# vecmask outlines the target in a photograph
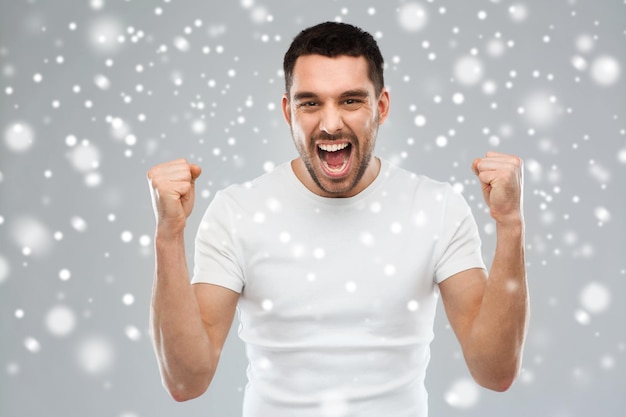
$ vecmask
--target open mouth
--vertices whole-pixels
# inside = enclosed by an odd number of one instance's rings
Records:
[[[352,145],[349,143],[333,143],[329,144],[318,144],[318,153],[324,170],[329,177],[339,177],[345,175],[349,168]]]

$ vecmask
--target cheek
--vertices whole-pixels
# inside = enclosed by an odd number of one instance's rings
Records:
[[[370,114],[366,116],[361,114],[362,115],[354,115],[350,115],[353,117],[346,117],[344,120],[346,124],[350,127],[353,132],[359,136],[364,135],[368,135],[377,128],[377,118]]]
[[[304,142],[306,138],[306,134],[302,128],[299,124],[293,124],[292,127],[292,135],[294,139],[298,142]]]
[[[313,131],[314,124],[311,120],[307,120],[307,118],[294,114],[292,120],[291,128],[294,139],[301,141],[305,141],[309,137]]]

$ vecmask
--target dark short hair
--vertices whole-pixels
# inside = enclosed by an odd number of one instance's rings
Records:
[[[305,55],[312,55],[316,54],[332,58],[344,55],[354,57],[364,56],[367,61],[369,78],[373,82],[376,94],[380,94],[384,86],[384,80],[383,73],[384,61],[377,43],[371,34],[353,25],[337,22],[325,22],[303,30],[293,40],[284,57],[283,64],[286,92],[289,93],[293,80],[293,71],[298,57]]]

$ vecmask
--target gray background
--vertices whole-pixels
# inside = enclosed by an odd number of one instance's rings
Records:
[[[626,412],[626,260],[624,180],[626,176],[626,44],[626,2],[621,0],[419,1],[302,1],[248,0],[227,2],[180,0],[147,2],[136,0],[0,0],[0,416],[239,416],[245,377],[244,349],[234,332],[229,339],[214,384],[202,398],[183,404],[174,403],[162,388],[147,331],[153,262],[152,237],[154,223],[145,174],[151,165],[180,156],[203,166],[196,209],[189,222],[192,229],[217,189],[252,178],[296,154],[280,111],[282,56],[295,33],[319,21],[340,19],[361,26],[377,36],[387,63],[386,78],[392,97],[392,115],[379,134],[378,154],[410,170],[456,184],[471,204],[483,236],[486,261],[490,261],[495,236],[469,164],[490,149],[519,154],[526,162],[527,255],[532,317],[521,378],[507,394],[494,394],[471,384],[457,344],[441,309],[438,314],[432,360],[427,380],[432,416],[623,416]]]

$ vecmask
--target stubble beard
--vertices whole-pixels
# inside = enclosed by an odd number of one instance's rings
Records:
[[[304,145],[295,138],[293,128],[291,131],[294,142],[302,160],[310,176],[316,185],[324,192],[330,195],[340,195],[348,193],[356,187],[365,174],[372,159],[374,150],[378,124],[375,122],[374,127],[369,133],[369,146],[366,147],[361,158],[359,158],[360,151],[358,138],[352,132],[335,135],[330,135],[326,133],[311,136],[308,142]],[[322,183],[314,168],[311,155],[317,155],[318,150],[316,144],[320,140],[339,140],[341,139],[347,139],[352,146],[351,152],[356,153],[350,156],[354,162],[360,160],[355,177],[349,184],[341,189],[330,189]],[[337,185],[340,181],[332,181]],[[308,145],[310,149],[305,148]]]

